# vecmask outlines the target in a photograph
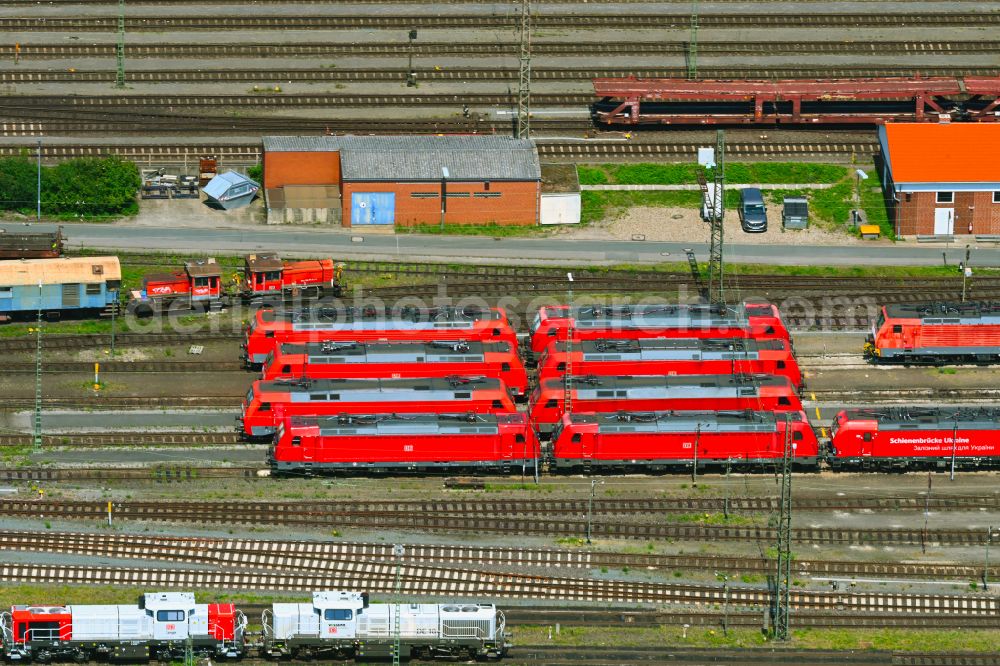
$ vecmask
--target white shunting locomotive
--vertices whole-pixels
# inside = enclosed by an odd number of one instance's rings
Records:
[[[339,591],[314,592],[312,603],[274,603],[262,616],[263,638],[262,654],[272,657],[289,657],[306,659],[314,657],[339,658],[367,658],[392,656],[397,622],[400,639],[400,657],[405,658],[421,658],[501,659],[506,653],[508,644],[503,613],[493,604],[400,604],[398,620],[395,603],[368,605],[368,594]]]

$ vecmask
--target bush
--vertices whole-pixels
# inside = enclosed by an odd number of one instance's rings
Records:
[[[139,171],[135,164],[116,157],[101,158],[82,158],[67,160],[53,167],[42,167],[41,212],[48,216],[98,218],[135,214],[138,210],[136,196],[141,183]],[[28,214],[34,211],[36,206],[37,166],[25,157],[0,159],[0,207]]]
[[[259,184],[261,184],[263,180],[263,166],[260,162],[248,168],[246,173],[249,178],[255,181]]]

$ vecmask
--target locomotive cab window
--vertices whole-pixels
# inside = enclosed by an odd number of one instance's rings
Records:
[[[324,619],[327,621],[345,621],[353,619],[353,612],[349,609],[328,609],[324,611]]]
[[[85,295],[101,295],[101,284],[85,284]]]
[[[292,446],[296,447],[301,445],[301,437],[297,436],[296,436],[292,438],[291,442]]]
[[[789,398],[785,396],[782,396],[778,398],[777,404],[787,406],[791,404]]]
[[[503,407],[502,401],[498,399],[494,399],[496,400],[492,400],[491,404],[492,408],[494,408],[498,409]]]
[[[785,369],[786,367],[786,362],[783,360],[778,360],[776,366],[779,369]]]
[[[196,277],[194,280],[194,286],[199,287],[206,287],[211,286],[211,278],[207,277]]]
[[[515,437],[515,442],[518,443],[524,443],[525,441],[525,436],[522,434],[516,434]]]
[[[797,431],[793,433],[793,440],[795,441],[799,441],[803,440],[803,434],[801,431]]]
[[[571,438],[571,442],[576,443],[578,443],[582,441],[582,435],[579,433],[574,433]]]
[[[185,620],[185,612],[180,610],[161,610],[156,612],[156,622],[179,622]]]
[[[872,440],[872,433],[866,431],[863,435],[863,441],[867,442],[871,442]]]
[[[895,335],[896,334],[902,333],[902,325],[898,324],[894,324],[892,327],[892,331]]]
[[[501,365],[501,369],[503,372],[507,372],[511,371],[511,366],[508,362],[503,362]]]
[[[950,191],[940,191],[936,193],[936,203],[954,203],[954,192]]]
[[[291,372],[291,366],[288,364],[282,366],[282,371],[283,373],[287,373]]]
[[[267,412],[271,411],[271,403],[267,402],[261,402],[259,407],[258,410],[260,412]]]
[[[554,399],[548,399],[545,404],[546,409],[547,408],[555,408],[557,405],[557,399],[552,398]]]

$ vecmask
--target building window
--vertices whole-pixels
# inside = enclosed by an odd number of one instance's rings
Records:
[[[940,191],[936,193],[936,203],[954,203],[954,192],[949,191],[945,192]]]
[[[435,199],[439,197],[439,193],[435,192],[412,192],[410,195],[411,198],[415,198],[420,199],[420,198],[429,199]]]
[[[992,202],[995,203],[1000,203],[1000,191],[994,191],[992,194]]]
[[[476,198],[499,198],[502,194],[499,192],[477,192],[472,195]]]
[[[450,191],[446,193],[447,198],[467,198],[470,196],[469,192],[452,192]]]
[[[101,284],[86,284],[85,287],[85,295],[101,295]]]
[[[489,191],[491,188],[491,184],[489,181],[485,181],[484,184],[484,189],[485,191]]]
[[[905,200],[907,203],[911,202],[912,197],[912,193],[907,192],[906,194],[905,192]]]

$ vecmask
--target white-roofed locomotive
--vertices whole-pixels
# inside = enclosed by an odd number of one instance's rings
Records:
[[[507,648],[503,613],[490,603],[419,604],[415,603],[369,605],[367,594],[342,591],[314,592],[312,603],[277,603],[264,612],[262,620],[263,636],[262,655],[273,657],[313,658],[390,657],[394,646],[397,607],[399,612],[400,657],[428,658],[499,659],[505,655]]]
[[[94,605],[38,606],[16,605],[8,612],[0,614],[0,637],[4,655],[8,660],[44,662],[68,659],[79,662],[95,659],[99,660],[146,661],[153,658],[163,661],[183,658],[189,641],[195,655],[219,658],[238,658],[244,655],[246,618],[231,604],[197,604],[191,592],[145,593],[136,605]]]
[[[248,642],[246,634],[247,618],[234,604],[197,604],[192,593],[179,592],[142,594],[137,605],[16,605],[0,615],[0,654],[9,662],[89,661],[167,661],[183,659],[189,644],[194,655],[218,660],[237,659],[254,654],[272,658],[374,658],[391,656],[396,642],[396,604],[369,604],[368,594],[346,591],[320,591],[313,594],[312,603],[274,603],[263,612],[261,642]],[[432,658],[499,659],[506,655],[509,642],[503,614],[491,603],[407,604],[398,605],[401,657]]]

